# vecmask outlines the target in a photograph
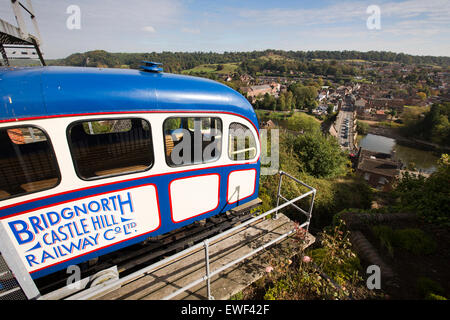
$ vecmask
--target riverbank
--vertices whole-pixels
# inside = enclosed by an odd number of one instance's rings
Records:
[[[376,135],[384,136],[390,138],[395,139],[398,144],[413,148],[420,149],[427,151],[432,151],[438,153],[450,152],[450,147],[441,146],[427,141],[421,140],[414,138],[409,138],[405,137],[399,133],[397,128],[392,128],[380,126],[375,123],[370,123],[369,126],[368,133]]]
[[[396,139],[384,136],[385,135],[377,135],[370,133],[366,135],[362,136],[359,145],[364,149],[383,153],[392,154],[395,159],[401,161],[405,169],[406,166],[409,170],[416,169],[418,172],[431,173],[437,169],[436,164],[440,154],[436,155],[434,151],[425,150],[422,148],[418,148],[399,144]]]

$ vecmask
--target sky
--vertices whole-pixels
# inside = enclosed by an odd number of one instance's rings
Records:
[[[325,0],[285,0],[281,1],[249,0],[110,0],[32,0],[42,39],[42,50],[46,59],[63,58],[73,53],[100,49],[113,52],[211,51],[215,52],[234,51],[247,51],[271,49],[308,51],[313,50],[327,50],[388,51],[419,55],[450,56],[450,0],[384,0],[380,1],[350,0],[337,1]],[[0,18],[15,25],[16,23],[9,0],[0,0]],[[32,32],[32,26],[28,23],[27,28]],[[374,5],[380,11],[372,11]]]

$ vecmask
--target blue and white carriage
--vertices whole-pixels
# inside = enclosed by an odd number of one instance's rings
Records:
[[[3,244],[31,276],[36,279],[117,250],[229,210],[239,205],[257,198],[260,169],[260,148],[257,119],[252,107],[242,95],[224,85],[206,79],[141,70],[58,67],[39,67],[35,68],[0,68],[0,231]],[[245,136],[242,144],[235,139]]]

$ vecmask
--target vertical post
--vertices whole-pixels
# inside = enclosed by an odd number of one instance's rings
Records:
[[[309,227],[312,215],[313,207],[315,198],[316,190],[317,189],[313,189],[313,193],[312,196],[309,210],[308,214],[308,218],[307,220],[308,224],[306,228],[306,231],[309,231]]]
[[[24,39],[28,38],[28,34],[26,28],[25,22],[24,22],[20,7],[20,2],[17,0],[11,0],[11,3],[18,27],[19,28],[20,36]]]
[[[33,131],[33,128],[29,127],[28,130],[31,138],[34,143],[36,140],[36,138]]]
[[[3,45],[3,44],[0,43],[0,52],[4,61],[4,63],[6,66],[10,66],[7,54],[6,53],[5,49]]]
[[[214,299],[212,295],[211,294],[210,281],[210,277],[209,258],[209,244],[208,240],[205,240],[204,242],[205,254],[205,260],[206,274],[207,280],[206,278],[207,284],[207,294],[208,300],[212,300]]]
[[[40,32],[38,26],[37,22],[32,5],[31,0],[27,0],[27,10],[30,14],[31,20],[34,26],[35,30],[35,34],[37,38],[37,44],[38,46],[42,45],[42,40]]]
[[[94,134],[94,132],[93,127],[91,122],[88,122],[88,126],[90,133],[90,134]]]
[[[38,44],[36,39],[33,37],[31,38],[35,48],[36,52],[37,53],[42,66],[46,66],[45,59],[44,61],[43,55],[40,49],[39,44]]]
[[[279,172],[280,176],[278,187],[277,194],[277,200],[276,207],[280,206],[279,205],[279,203],[281,192],[282,177],[284,173],[285,172],[281,171]],[[273,219],[276,220],[278,217],[278,208],[276,211]]]

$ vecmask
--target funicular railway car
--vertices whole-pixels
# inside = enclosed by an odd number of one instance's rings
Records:
[[[257,198],[260,167],[260,148],[257,119],[252,107],[245,98],[235,91],[220,83],[200,78],[162,73],[154,63],[147,63],[142,70],[134,70],[64,67],[10,68],[0,69],[0,92],[1,98],[0,121],[0,250],[8,265],[13,264],[36,280],[75,265],[227,211]]]

